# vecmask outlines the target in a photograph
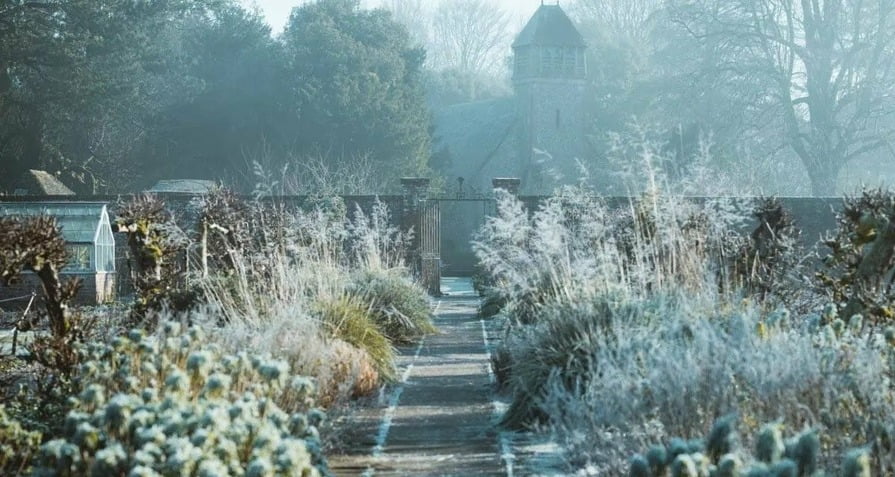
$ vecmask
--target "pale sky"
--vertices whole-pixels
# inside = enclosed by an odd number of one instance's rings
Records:
[[[309,0],[240,0],[244,3],[248,5],[256,4],[262,9],[274,33],[280,32],[283,28],[293,7],[309,2]],[[509,12],[518,17],[518,23],[523,24],[541,3],[541,0],[488,0],[499,5]],[[362,3],[368,6],[377,6],[380,0],[362,0]],[[427,3],[431,2],[433,6],[437,4],[439,0],[427,0]],[[547,3],[553,4],[556,0],[549,0]]]

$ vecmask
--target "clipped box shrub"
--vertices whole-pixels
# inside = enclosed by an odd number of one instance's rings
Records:
[[[248,354],[223,355],[217,346],[207,342],[200,328],[194,327],[182,332],[177,324],[167,322],[159,334],[148,336],[138,329],[113,340],[111,344],[92,344],[85,349],[80,371],[83,391],[71,400],[71,409],[65,419],[63,435],[43,444],[35,468],[35,475],[73,476],[78,475],[182,476],[191,475],[214,476],[265,476],[274,475],[313,476],[327,473],[326,463],[321,453],[317,428],[324,416],[312,407],[313,382],[306,378],[291,375],[288,363]],[[277,403],[287,403],[301,412],[286,413]]]

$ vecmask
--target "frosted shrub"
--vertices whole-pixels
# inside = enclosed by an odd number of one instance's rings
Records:
[[[604,294],[637,297],[664,290],[671,291],[683,287],[694,291],[713,281],[723,267],[723,257],[739,245],[731,228],[741,219],[724,204],[714,203],[699,205],[679,199],[651,194],[632,202],[628,208],[610,210],[601,199],[580,188],[566,188],[530,213],[511,195],[499,192],[497,199],[498,215],[487,220],[474,243],[477,258],[495,283],[495,291],[506,300],[508,313],[515,322],[528,323],[537,320],[538,308],[545,303],[569,301]]]
[[[41,433],[27,430],[22,427],[20,423],[8,415],[4,407],[0,405],[0,474],[5,475],[15,475],[22,471],[26,470],[41,441]]]
[[[639,448],[674,435],[691,436],[705,432],[716,417],[735,411],[748,431],[755,432],[759,423],[782,418],[793,426],[823,426],[827,448],[840,453],[860,443],[880,443],[874,450],[888,459],[895,456],[885,443],[895,425],[895,396],[890,387],[893,350],[883,336],[863,337],[858,325],[822,326],[796,321],[785,311],[765,314],[747,304],[717,310],[718,298],[679,297],[605,305],[603,311],[591,304],[564,308],[562,318],[540,325],[518,344],[512,343],[514,384],[527,391],[536,411],[546,417],[559,438],[567,445],[570,461],[580,464],[588,462],[605,472],[620,472],[627,456]],[[535,375],[548,376],[547,384],[536,386],[529,384]],[[546,331],[550,326],[563,330],[562,334]],[[607,323],[600,329],[587,323]],[[526,370],[537,363],[545,363],[531,371]],[[606,307],[617,310],[606,314]],[[517,389],[516,396],[527,394]]]
[[[215,339],[230,351],[244,349],[273,353],[287,360],[295,371],[317,379],[319,402],[327,406],[346,398],[366,395],[378,389],[380,382],[395,374],[393,342],[410,341],[432,331],[427,293],[410,279],[402,260],[406,236],[390,225],[387,206],[377,202],[368,215],[357,209],[351,217],[341,198],[316,197],[312,209],[291,211],[274,204],[255,213],[257,245],[251,250],[232,250],[228,253],[235,272],[225,277],[214,277],[204,282],[205,292],[215,312],[201,319],[208,329],[214,329]]]
[[[785,440],[783,423],[775,422],[762,426],[755,439],[756,444],[753,452],[739,448],[734,416],[727,416],[716,421],[705,440],[698,439],[687,441],[677,438],[672,439],[666,444],[656,444],[645,454],[638,454],[630,459],[627,476],[632,477],[663,477],[669,475],[676,477],[749,477],[753,476],[790,477],[825,475],[839,475],[843,477],[866,477],[872,475],[869,451],[865,448],[852,450],[846,454],[840,466],[840,472],[820,473],[821,440],[816,430],[808,429]]]
[[[291,375],[288,363],[245,353],[224,355],[216,344],[208,343],[201,329],[194,327],[181,332],[178,325],[168,322],[159,334],[147,336],[138,330],[117,338],[110,344],[93,344],[86,348],[80,371],[83,391],[71,400],[71,409],[65,419],[63,435],[43,444],[35,471],[35,475],[148,475],[178,476],[183,475],[283,475],[306,476],[326,473],[326,464],[321,454],[316,426],[321,423],[322,413],[310,408],[313,383],[307,378]],[[290,415],[279,407],[278,402],[300,403],[299,412]]]
[[[493,293],[505,301],[504,342],[496,353],[495,371],[512,401],[503,423],[515,427],[547,425],[567,451],[570,465],[591,467],[600,475],[647,475],[659,453],[628,463],[631,454],[676,435],[691,438],[705,434],[717,417],[736,412],[748,435],[761,435],[759,424],[780,419],[793,426],[822,428],[825,448],[834,456],[866,442],[872,468],[881,474],[893,474],[892,431],[895,427],[895,395],[891,387],[895,328],[884,333],[867,326],[862,315],[839,314],[835,303],[816,315],[779,309],[766,297],[780,293],[780,283],[791,283],[793,245],[782,235],[798,236],[784,216],[764,238],[747,247],[735,231],[741,224],[734,205],[719,203],[697,204],[651,192],[615,211],[580,190],[568,189],[547,200],[537,211],[526,211],[518,200],[506,194],[498,196],[498,216],[488,219],[475,245],[478,258],[491,279]],[[694,454],[683,441],[666,464],[673,475],[704,475],[706,459]],[[736,460],[711,460],[726,472],[736,468]],[[780,211],[771,202],[763,204],[769,217]]]

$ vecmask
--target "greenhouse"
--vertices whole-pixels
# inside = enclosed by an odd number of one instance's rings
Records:
[[[0,204],[0,216],[8,216],[25,218],[46,215],[55,217],[60,225],[68,254],[68,263],[62,271],[63,275],[75,275],[82,279],[82,286],[78,299],[88,304],[108,302],[114,299],[115,281],[115,243],[106,203],[100,202],[5,202]],[[24,280],[16,288],[38,286],[30,280]],[[0,290],[0,294],[5,295],[28,290]]]

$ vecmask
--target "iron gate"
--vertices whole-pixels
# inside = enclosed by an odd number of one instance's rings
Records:
[[[420,275],[423,282],[432,296],[441,296],[440,284],[441,272],[441,220],[440,205],[437,200],[426,200],[421,204],[419,229],[420,237]]]

